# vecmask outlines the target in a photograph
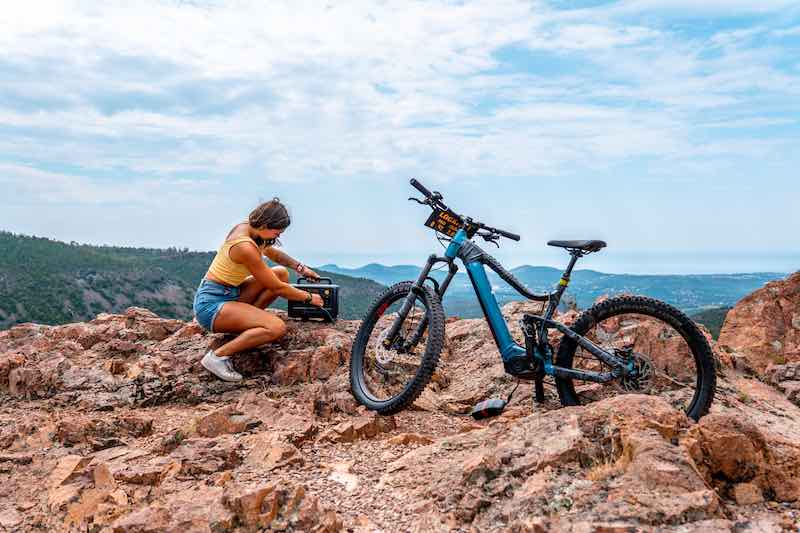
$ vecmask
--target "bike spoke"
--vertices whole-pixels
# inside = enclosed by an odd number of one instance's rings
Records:
[[[392,325],[405,299],[400,299],[388,307],[384,315],[378,320],[367,344],[363,372],[365,385],[372,395],[378,399],[387,399],[398,395],[416,375],[422,360],[419,352],[413,347],[407,353],[402,353],[397,349],[413,336],[426,313],[426,309],[420,300],[415,300],[414,305],[409,311],[398,332],[398,341],[389,348],[383,346],[384,335]],[[417,344],[426,344],[426,330],[421,336]]]

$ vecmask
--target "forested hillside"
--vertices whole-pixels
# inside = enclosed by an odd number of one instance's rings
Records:
[[[732,307],[728,306],[717,307],[704,310],[691,315],[691,318],[695,321],[704,325],[708,328],[714,339],[718,338],[726,317]]]
[[[191,307],[195,289],[213,258],[213,252],[191,252],[185,249],[160,249],[93,246],[0,232],[0,330],[22,322],[53,324],[87,320],[102,312],[119,312],[132,305],[145,307],[165,317],[192,319]],[[383,286],[370,280],[317,271],[322,275],[329,275],[340,287],[340,317],[345,318],[360,318]],[[277,307],[285,306],[285,300]]]

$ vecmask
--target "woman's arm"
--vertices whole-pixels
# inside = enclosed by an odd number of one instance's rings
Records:
[[[315,279],[320,278],[318,274],[304,265],[299,261],[293,258],[281,250],[273,247],[267,247],[264,253],[267,257],[276,263],[295,271],[302,276],[310,277]]]
[[[244,242],[230,247],[229,255],[232,260],[238,263],[245,265],[258,282],[264,287],[290,300],[305,301],[308,297],[310,293],[306,291],[298,289],[280,280],[271,269],[266,266],[262,259],[260,251],[252,244]]]

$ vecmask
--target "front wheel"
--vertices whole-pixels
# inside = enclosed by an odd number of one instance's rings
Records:
[[[444,342],[444,313],[439,297],[431,288],[424,286],[415,293],[414,303],[403,321],[394,341],[387,347],[385,341],[390,328],[403,304],[412,290],[413,282],[399,282],[384,291],[373,304],[362,321],[353,344],[350,361],[350,378],[351,390],[357,401],[369,409],[385,415],[397,413],[413,402],[429,382],[437,364]]]
[[[678,309],[658,300],[637,296],[619,296],[596,304],[579,316],[571,329],[607,351],[616,353],[637,370],[635,377],[624,377],[604,385],[556,377],[556,384],[561,402],[566,407],[600,399],[619,392],[643,393],[659,395],[695,420],[707,413],[715,393],[716,377],[714,360],[708,341],[693,321]],[[568,338],[562,338],[556,358],[556,366],[594,372],[610,371],[610,367]]]

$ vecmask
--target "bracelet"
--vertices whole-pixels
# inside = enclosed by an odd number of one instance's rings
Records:
[[[297,273],[302,274],[305,269],[306,268],[304,264],[300,263],[299,262],[295,268],[295,269]]]
[[[309,291],[308,295],[304,301],[305,304],[310,304],[313,298],[312,294]]]

